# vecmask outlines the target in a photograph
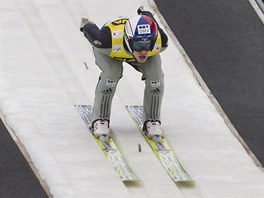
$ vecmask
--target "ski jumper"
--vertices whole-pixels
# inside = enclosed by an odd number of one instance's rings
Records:
[[[106,23],[100,30],[95,24],[91,23],[86,24],[83,28],[84,34],[93,46],[93,50],[95,58],[95,62],[102,71],[99,77],[98,83],[96,87],[93,109],[92,122],[93,122],[99,119],[105,119],[110,121],[111,109],[113,96],[114,96],[118,82],[122,78],[123,70],[123,62],[126,62],[132,66],[138,71],[142,73],[142,78],[145,82],[144,99],[143,103],[144,111],[144,121],[151,120],[161,120],[160,116],[160,112],[164,89],[164,75],[161,66],[161,59],[159,53],[167,48],[167,41],[168,39],[166,35],[160,27],[158,27],[159,31],[153,50],[148,53],[148,59],[143,63],[137,62],[132,53],[130,53],[124,40],[124,28],[127,18],[120,18]],[[153,18],[152,14],[145,10],[143,14],[151,16]]]

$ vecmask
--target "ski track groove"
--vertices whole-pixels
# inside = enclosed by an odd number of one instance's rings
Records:
[[[57,43],[56,43],[55,39],[49,30],[45,23],[41,18],[41,14],[32,0],[24,0],[22,6],[20,0],[15,0],[19,6],[19,9],[24,17],[26,22],[28,26],[31,31],[44,54],[47,58],[51,65],[56,75],[62,86],[66,92],[73,102],[77,102],[78,101],[70,91],[74,89],[78,89],[81,94],[85,96],[82,90],[79,89],[79,85],[77,81],[78,77],[74,76],[74,72],[71,69],[70,65],[67,61],[63,54],[60,50]],[[74,85],[67,83],[60,74],[61,69],[62,70],[72,77],[72,82],[74,82]],[[30,6],[31,11],[33,11],[33,14],[28,14],[28,9],[23,10],[25,5]],[[42,40],[38,39],[43,37],[45,37],[45,42],[41,41]],[[37,24],[35,23],[34,19],[37,19]],[[48,47],[47,45],[48,42]]]

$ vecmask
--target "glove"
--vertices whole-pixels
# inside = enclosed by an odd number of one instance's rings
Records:
[[[153,18],[153,14],[149,11],[144,10],[144,6],[143,5],[139,7],[137,11],[138,15],[145,15],[151,17],[149,18]]]
[[[92,23],[91,20],[90,22],[88,18],[81,18],[80,31],[82,32],[83,31],[83,27],[88,23]]]
[[[142,15],[142,14],[144,11],[144,6],[143,5],[139,7],[137,11],[138,15]]]

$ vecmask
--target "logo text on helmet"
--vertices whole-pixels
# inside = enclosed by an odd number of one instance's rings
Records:
[[[138,34],[151,34],[151,32],[150,25],[148,24],[141,24],[143,25],[139,25],[137,26]]]

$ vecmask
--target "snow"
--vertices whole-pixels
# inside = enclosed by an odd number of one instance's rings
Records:
[[[94,91],[100,71],[95,64],[91,46],[79,30],[80,17],[88,17],[100,26],[109,20],[118,16],[126,16],[135,15],[138,7],[143,4],[146,9],[152,10],[147,0],[123,0],[121,4],[116,0],[109,1],[105,0],[94,1],[84,0],[1,0],[1,35],[0,108],[6,123],[11,127],[28,152],[42,179],[46,182],[55,198],[120,197],[124,198],[128,197],[147,198],[151,197],[224,198],[259,198],[264,197],[264,174],[254,163],[242,146],[230,131],[226,124],[206,94],[197,82],[185,60],[171,39],[169,47],[162,55],[166,91],[164,97],[162,111],[162,124],[166,138],[188,172],[195,181],[195,185],[174,184],[163,169],[126,111],[125,104],[142,104],[144,84],[140,79],[142,75],[124,63],[124,74],[119,84],[113,102],[111,126],[114,132],[114,139],[132,170],[141,179],[141,183],[131,184],[123,184],[118,178],[108,163],[92,137],[73,104],[93,104]],[[138,153],[138,144],[141,144],[142,152]]]

